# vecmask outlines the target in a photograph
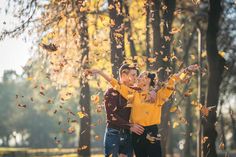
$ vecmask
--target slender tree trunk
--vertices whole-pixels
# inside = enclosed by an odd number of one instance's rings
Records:
[[[151,69],[158,69],[160,53],[161,49],[161,40],[160,23],[161,22],[160,15],[160,5],[161,5],[159,0],[151,0],[151,23],[153,31],[153,50],[150,54],[150,57],[153,57],[158,60],[156,64],[150,63],[149,62],[150,68]]]
[[[187,99],[185,111],[185,116],[188,123],[186,126],[185,144],[184,149],[184,157],[190,157],[192,156],[191,151],[192,151],[192,147],[191,147],[193,143],[192,142],[192,138],[190,134],[193,132],[193,120],[192,113],[191,100],[189,96]],[[183,58],[184,62],[185,62],[185,66],[189,66],[189,59],[188,61],[189,55],[189,51],[191,47],[192,43],[193,40],[196,32],[196,28],[194,28],[193,32],[190,38],[184,41],[187,43],[185,49],[184,48],[185,54]]]
[[[90,133],[91,129],[90,127],[91,123],[90,104],[90,88],[88,82],[83,78],[81,78],[80,81],[81,90],[80,93],[80,98],[79,102],[80,108],[83,113],[87,115],[81,119],[80,130],[79,147],[78,154],[81,156],[90,156],[90,137],[91,137]],[[89,53],[88,40],[89,40],[88,31],[87,16],[86,12],[82,12],[78,11],[79,23],[80,43],[80,47],[82,52],[81,61],[83,68],[87,68],[88,64],[89,57]],[[82,148],[87,148],[85,149],[80,149]]]
[[[108,4],[110,21],[110,35],[111,53],[112,72],[112,73],[116,79],[118,76],[119,67],[121,66],[125,56],[124,49],[124,27],[122,9],[122,0],[108,0]]]
[[[221,140],[220,140],[224,145],[223,150],[226,150],[226,145],[227,147],[226,143],[225,132],[224,127],[225,129],[225,124],[224,117],[222,113],[222,106],[224,102],[222,99],[220,102],[220,106],[219,115],[220,121],[221,135]]]
[[[203,136],[208,138],[204,144],[203,145],[203,151],[204,157],[217,157],[215,145],[217,134],[215,127],[216,120],[216,111],[218,103],[219,97],[219,89],[222,79],[222,74],[224,70],[225,60],[218,54],[217,43],[218,23],[220,18],[221,12],[221,0],[211,0],[209,1],[208,24],[206,42],[207,51],[207,55],[209,71],[208,86],[206,102],[206,107],[216,107],[210,111],[209,114],[203,122]]]
[[[146,69],[149,70],[150,70],[150,64],[149,60],[150,56],[150,0],[147,0],[146,3],[146,64],[147,62]]]
[[[232,127],[233,137],[232,148],[235,148],[236,146],[236,120],[235,120],[233,111],[230,105],[229,110],[231,121]]]
[[[170,45],[172,37],[170,33],[172,27],[173,17],[174,12],[176,5],[176,1],[174,0],[164,0],[163,3],[165,7],[166,5],[166,9],[163,10],[163,18],[164,22],[163,29],[163,34],[161,42],[161,51],[158,52],[156,68],[161,67],[164,69],[160,71],[158,76],[160,81],[165,81],[167,78],[169,74],[170,73],[166,72],[167,68],[171,69],[170,68],[170,61],[169,63],[170,55],[170,50],[171,46]],[[169,105],[164,105],[162,109],[161,127],[162,129],[162,138],[161,142],[162,146],[162,156],[165,157],[167,153],[168,149],[167,147],[167,143],[169,136],[169,127],[168,123],[170,120],[169,110],[172,105],[170,105],[174,102],[170,101],[169,102],[165,103]],[[166,57],[169,60],[165,60]]]
[[[132,29],[130,17],[129,13],[129,9],[128,2],[126,1],[124,1],[124,6],[126,17],[127,18],[129,19],[127,20],[125,29],[127,30],[127,35],[128,41],[130,45],[130,50],[132,58],[134,62],[138,62],[135,60],[135,56],[137,56],[137,54],[134,42],[132,36]]]

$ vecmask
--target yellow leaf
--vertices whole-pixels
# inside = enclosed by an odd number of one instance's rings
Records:
[[[203,53],[202,51],[201,57],[204,58],[207,56],[207,52],[205,50]]]
[[[82,118],[86,116],[83,112],[80,111],[77,113],[80,118]]]
[[[169,111],[171,112],[175,112],[178,108],[179,107],[175,105],[171,107]]]
[[[156,60],[156,58],[148,58],[148,60],[150,63],[154,63]]]
[[[34,79],[32,77],[28,77],[27,80],[30,81]]]
[[[220,50],[218,54],[223,58],[224,58],[225,54],[225,52],[221,51]]]
[[[162,60],[165,62],[169,61],[168,60],[168,57],[166,55]]]
[[[174,122],[173,124],[173,128],[177,128],[179,125],[179,123],[178,122]]]
[[[197,58],[193,55],[190,55],[191,59],[194,60]]]

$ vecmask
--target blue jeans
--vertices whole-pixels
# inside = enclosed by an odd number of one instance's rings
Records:
[[[110,157],[108,156],[112,155],[112,157],[118,157],[120,153],[121,154],[124,154],[128,156],[128,157],[132,157],[133,155],[132,139],[130,138],[132,137],[129,131],[121,131],[116,129],[110,128],[106,128],[105,134],[104,137],[104,145],[105,149],[104,152],[106,157]]]

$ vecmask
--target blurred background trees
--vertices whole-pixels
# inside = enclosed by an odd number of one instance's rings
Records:
[[[22,34],[32,39],[32,56],[24,67],[24,72],[21,76],[12,71],[5,72],[0,85],[1,118],[0,141],[1,146],[32,147],[38,148],[47,147],[76,147],[80,156],[90,156],[91,150],[98,148],[102,152],[102,142],[105,125],[105,115],[102,102],[103,93],[109,85],[99,78],[84,78],[83,69],[91,67],[102,68],[117,78],[119,66],[123,63],[136,63],[141,70],[149,70],[158,73],[160,84],[168,79],[168,76],[191,64],[197,63],[200,56],[202,61],[202,70],[194,76],[202,75],[201,90],[201,100],[197,100],[197,78],[180,86],[171,100],[164,106],[161,126],[163,156],[177,154],[188,157],[196,156],[199,126],[203,124],[203,130],[200,142],[204,156],[215,157],[216,153],[229,152],[235,148],[236,142],[235,110],[236,72],[235,57],[236,44],[235,40],[236,18],[236,3],[232,0],[211,0],[207,1],[165,0],[128,1],[116,0],[73,0],[69,1],[59,0],[44,1],[28,0],[15,1],[9,0],[6,8],[0,10],[15,17],[13,28],[6,24],[5,29],[1,30],[0,40],[7,36],[16,37]],[[201,56],[198,55],[199,30],[201,34]]]

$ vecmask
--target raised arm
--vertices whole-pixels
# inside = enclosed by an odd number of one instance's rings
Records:
[[[119,92],[125,99],[130,100],[135,96],[133,95],[137,92],[133,89],[132,89],[125,85],[118,82],[117,80],[103,72],[103,71],[96,69],[91,69],[87,71],[93,74],[98,74],[100,75],[111,84],[113,88]]]
[[[166,84],[162,88],[157,91],[156,96],[156,104],[159,105],[163,105],[168,99],[172,94],[174,90],[176,83],[177,83],[181,80],[185,79],[186,76],[190,73],[198,69],[199,67],[199,66],[195,64],[196,65],[191,65],[188,67],[182,70],[178,73],[177,73],[170,77],[170,78]]]

